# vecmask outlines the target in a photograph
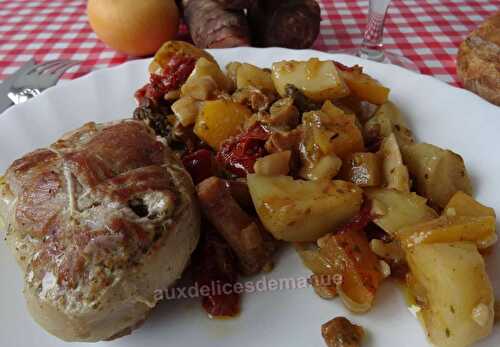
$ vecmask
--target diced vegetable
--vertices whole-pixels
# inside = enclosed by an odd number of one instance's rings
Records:
[[[430,202],[440,207],[445,207],[448,202],[457,191],[462,191],[470,195],[472,191],[472,185],[466,170],[464,162],[461,156],[449,150],[445,150],[433,145],[423,143],[419,144],[415,144],[402,148],[404,161],[412,175],[416,178],[417,188],[419,194],[428,198]]]
[[[269,110],[269,117],[261,120],[266,124],[277,127],[281,127],[287,129],[292,129],[296,127],[300,122],[300,114],[298,110],[294,105],[294,100],[290,97],[286,97],[278,100],[272,104]]]
[[[183,56],[184,57],[197,59],[202,57],[206,59],[215,63],[215,59],[206,51],[198,48],[186,42],[182,41],[167,41],[156,53],[153,60],[149,66],[149,72],[153,74],[157,74],[162,75],[163,69],[169,65],[173,57]]]
[[[202,57],[197,60],[195,67],[191,74],[181,88],[181,96],[190,96],[195,99],[200,100],[206,100],[212,98],[216,90],[229,91],[232,89],[232,81],[226,77],[217,64]]]
[[[197,115],[198,115],[200,107],[200,102],[188,96],[184,96],[179,99],[172,104],[171,108],[173,112],[181,124],[185,127],[189,126],[195,123]]]
[[[362,68],[356,66],[352,68],[340,68],[339,70],[341,75],[344,79],[351,92],[359,98],[374,104],[382,104],[387,102],[390,89],[380,84],[379,82],[368,75],[362,72]]]
[[[242,104],[250,108],[253,112],[257,112],[256,116],[267,111],[275,99],[275,95],[269,92],[258,89],[252,86],[246,86],[248,87],[241,88],[237,90],[232,94],[231,99],[235,102]]]
[[[488,216],[497,217],[494,209],[485,206],[481,204],[474,199],[470,196],[460,191],[455,193],[446,206],[443,211],[443,215],[450,216],[464,216],[477,217]]]
[[[420,313],[430,341],[435,345],[441,347],[457,347],[468,346],[491,333],[493,322],[493,291],[485,269],[485,265],[482,257],[473,243],[465,242],[457,242],[453,243],[421,244],[409,250],[407,258],[412,275],[417,283],[424,289],[424,302]]]
[[[231,80],[234,86],[236,86],[237,71],[238,69],[242,64],[242,63],[235,61],[231,62],[226,65],[226,73],[227,77]]]
[[[371,219],[369,205],[365,205],[361,211],[346,224],[332,233],[328,234],[317,241],[319,248],[315,249],[308,248],[305,244],[296,244],[297,251],[305,266],[309,268],[322,283],[314,285],[317,292],[321,295],[325,294],[331,298],[338,293],[348,309],[354,312],[366,312],[371,308],[375,294],[384,275],[379,270],[379,260],[370,248],[364,229]]]
[[[262,90],[275,91],[274,83],[271,77],[271,72],[262,69],[256,66],[247,63],[243,63],[237,68],[236,77],[236,85],[238,89],[247,87],[252,86]]]
[[[334,64],[330,61],[321,61],[316,58],[312,58],[307,61],[285,61],[277,62],[272,65],[272,78],[276,89],[282,97],[286,97],[286,85],[290,84],[295,86],[309,98],[315,101],[322,101],[341,98],[349,94],[349,89],[343,80]]]
[[[398,236],[403,246],[410,247],[423,243],[443,243],[459,241],[469,241],[477,243],[479,248],[483,248],[491,245],[491,240],[496,240],[495,226],[496,226],[495,218],[491,216],[474,217],[466,216],[456,216],[454,217],[442,216],[436,219],[410,226],[403,227],[398,232]]]
[[[373,143],[379,141],[393,133],[396,137],[398,144],[402,147],[414,143],[415,141],[412,133],[397,107],[392,102],[388,101],[380,106],[372,117],[365,123],[363,131],[366,142]]]
[[[212,147],[217,150],[222,142],[230,137],[240,133],[245,120],[251,116],[251,111],[244,106],[230,101],[222,100],[216,100],[212,101],[205,101],[196,120],[194,131],[197,136]]]
[[[337,290],[347,308],[355,312],[365,312],[371,308],[376,292],[382,280],[382,275],[378,269],[379,260],[369,247],[369,243],[363,231],[351,229],[339,233],[329,234],[317,241],[320,247],[319,253],[332,264],[333,268],[342,276],[340,285],[337,286]]]
[[[393,189],[404,192],[410,192],[410,182],[408,170],[403,163],[402,157],[398,143],[394,134],[391,134],[382,141],[380,152],[383,158],[382,170],[386,188]]]
[[[326,127],[332,134],[329,140],[329,146],[324,148],[329,148],[334,153],[341,158],[345,158],[351,154],[356,152],[360,152],[364,150],[364,144],[362,134],[357,124],[357,121],[354,115],[350,114],[343,114],[336,117],[329,116],[325,124]]]
[[[348,113],[341,108],[334,105],[331,101],[327,100],[328,101],[325,101],[321,107],[321,111],[328,115],[330,117],[334,119],[338,117],[341,117]]]
[[[359,212],[363,199],[362,190],[349,182],[324,180],[310,181],[296,180],[287,176],[281,176],[271,177],[252,174],[247,176],[249,189],[257,212],[262,222],[266,228],[275,238],[287,241],[313,241],[338,227]]]
[[[307,175],[307,178],[311,180],[328,179],[332,179],[336,177],[341,168],[342,164],[342,160],[333,154],[334,155],[327,155],[322,157],[312,166],[310,171]]]
[[[372,212],[376,217],[373,221],[392,237],[397,238],[399,230],[403,227],[409,226],[434,219],[438,217],[437,213],[426,204],[426,199],[414,193],[403,192],[390,189],[371,188],[365,190],[365,194],[372,200],[373,207]]]
[[[380,155],[375,153],[361,152],[350,154],[344,161],[341,170],[341,178],[352,182],[361,187],[371,187],[380,186],[382,183],[382,161]]]
[[[304,134],[305,153],[310,161],[314,162],[323,155],[330,154],[334,154],[343,159],[356,152],[360,152],[364,150],[363,138],[355,116],[351,114],[347,114],[327,101],[321,111],[313,111],[304,113],[302,119]]]
[[[254,165],[254,172],[259,175],[272,176],[287,175],[290,169],[290,165],[291,151],[282,151],[265,156],[257,159]]]
[[[396,240],[388,242],[383,241],[375,238],[370,241],[370,248],[378,257],[394,262],[400,262],[404,260],[406,256],[402,248],[400,243]]]
[[[266,155],[267,153],[265,147],[270,135],[268,131],[257,122],[245,131],[235,136],[230,138],[222,143],[215,159],[227,170],[232,173],[241,177],[246,177],[247,173],[254,173],[254,166],[257,159]]]

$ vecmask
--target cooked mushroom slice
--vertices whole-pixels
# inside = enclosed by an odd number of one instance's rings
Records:
[[[328,347],[359,347],[364,336],[364,331],[362,327],[357,325],[352,324],[347,318],[343,317],[337,317],[322,325],[321,329],[323,337]]]
[[[300,115],[298,109],[294,105],[294,99],[290,97],[286,97],[278,100],[272,104],[269,111],[270,115],[269,119],[267,120],[267,124],[274,126],[281,126],[288,127],[291,129],[296,127],[300,122]]]
[[[246,105],[251,108],[254,112],[263,111],[267,110],[275,99],[277,97],[271,92],[267,91],[263,91],[252,86],[250,86],[239,89],[233,93],[232,98],[234,102]]]

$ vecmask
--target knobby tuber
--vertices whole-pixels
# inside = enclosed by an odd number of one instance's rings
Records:
[[[259,0],[249,9],[248,13],[249,21],[255,44],[259,46],[278,46],[298,49],[311,47],[319,33],[321,17],[320,8],[317,2],[313,0]]]
[[[201,48],[216,48],[242,46],[247,46],[253,43],[258,46],[276,46],[300,49],[310,47],[314,42],[319,33],[321,17],[319,5],[315,0],[182,0],[184,17],[188,26],[194,43]]]
[[[253,6],[253,4],[258,0],[216,0],[216,2],[220,4],[224,9],[247,9]]]
[[[243,10],[231,10],[225,9],[225,6],[234,5],[232,6],[240,5],[245,1],[201,0],[183,0],[184,16],[189,28],[192,39],[196,46],[203,48],[220,48],[227,47],[246,46],[250,45],[250,34],[247,19]]]

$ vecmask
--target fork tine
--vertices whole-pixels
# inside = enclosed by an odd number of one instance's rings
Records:
[[[39,72],[43,74],[47,73],[48,74],[52,74],[59,69],[62,68],[67,65],[72,63],[72,61],[68,60],[56,60],[53,65],[52,63],[51,65],[46,67],[39,71]]]
[[[65,62],[59,66],[55,68],[50,71],[54,74],[57,73],[61,70],[65,71],[70,68],[79,64],[80,62],[68,60],[67,61],[63,61]]]
[[[80,62],[72,61],[65,61],[64,63],[57,67],[53,69],[50,73],[50,80],[55,83],[64,73],[66,71],[72,67],[78,65],[79,63]]]
[[[53,60],[49,61],[37,64],[27,73],[29,75],[35,73],[43,73],[43,71],[52,67],[59,64],[60,62],[60,60]]]

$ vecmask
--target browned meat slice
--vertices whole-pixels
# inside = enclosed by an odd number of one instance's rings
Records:
[[[328,347],[360,347],[362,339],[364,335],[364,331],[362,327],[352,324],[347,318],[343,317],[337,317],[322,325],[321,330],[326,343]]]
[[[255,274],[262,270],[264,266],[270,262],[270,257],[273,248],[271,242],[267,242],[263,231],[258,223],[246,213],[241,208],[231,194],[231,191],[227,182],[222,179],[215,177],[211,177],[198,184],[197,189],[198,196],[203,213],[216,229],[228,243],[236,254],[239,260],[241,270],[245,274]]]
[[[69,341],[97,341],[121,336],[142,322],[156,303],[154,291],[168,287],[180,277],[198,241],[200,218],[192,182],[182,165],[165,144],[158,139],[150,128],[140,121],[125,120],[106,124],[89,123],[66,135],[49,147],[32,152],[15,161],[5,173],[5,183],[0,184],[0,216],[6,222],[8,230],[6,240],[25,273],[25,285],[24,292],[30,312],[37,322],[52,334]]]

